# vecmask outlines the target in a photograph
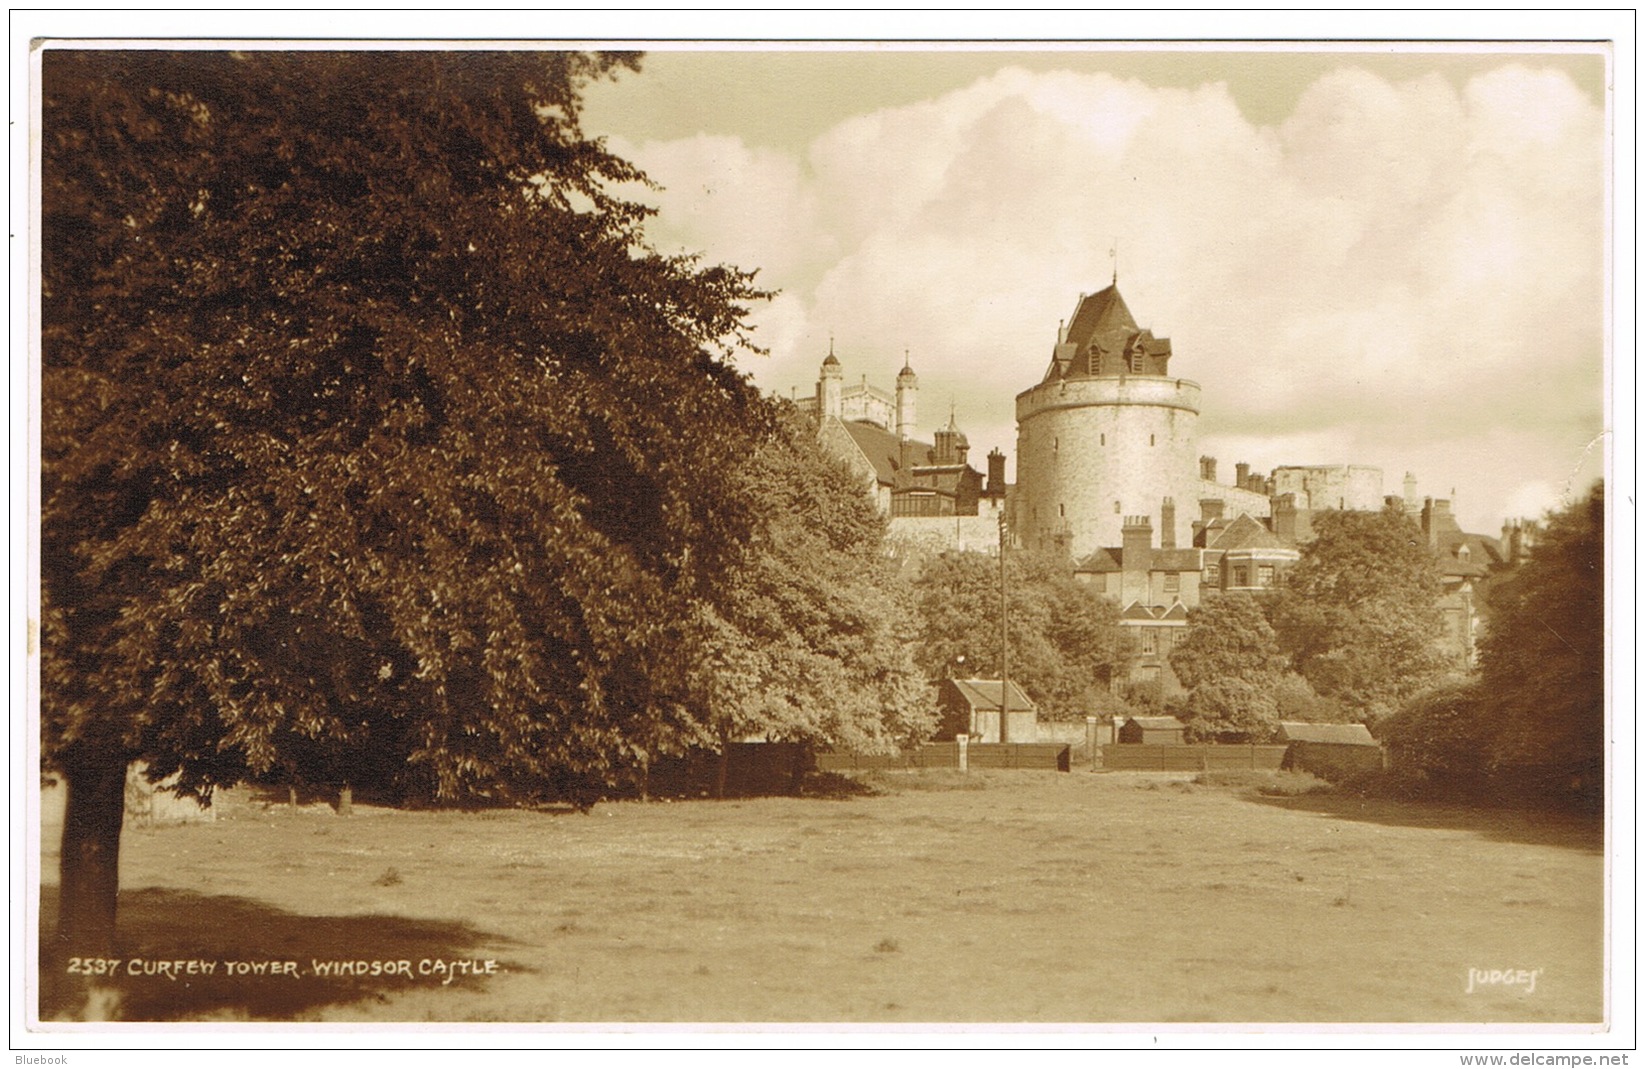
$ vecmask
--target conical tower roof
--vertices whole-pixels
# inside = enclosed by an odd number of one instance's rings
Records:
[[[1118,331],[1133,333],[1139,329],[1116,285],[1112,285],[1097,293],[1087,296],[1081,300],[1067,329],[1067,341],[1083,346],[1093,339]]]
[[[1061,333],[1052,361],[1043,381],[1050,382],[1068,378],[1082,378],[1103,374],[1103,355],[1110,357],[1108,374],[1120,374],[1124,369],[1116,369],[1114,361],[1120,359],[1130,365],[1132,353],[1146,354],[1147,360],[1131,370],[1148,374],[1163,374],[1170,355],[1169,340],[1156,338],[1150,332],[1139,327],[1115,284],[1100,291],[1081,298],[1073,316]]]

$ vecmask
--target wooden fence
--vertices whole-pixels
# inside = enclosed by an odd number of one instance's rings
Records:
[[[835,772],[870,770],[908,770],[926,768],[959,768],[959,745],[955,743],[927,743],[896,755],[873,755],[844,752],[825,752],[816,755],[817,770]],[[1063,743],[1007,744],[968,744],[967,763],[972,768],[1032,769],[1070,771],[1070,747]]]
[[[1278,770],[1289,747],[1285,745],[1118,744],[1101,746],[1103,768],[1110,771],[1203,771],[1245,769]]]

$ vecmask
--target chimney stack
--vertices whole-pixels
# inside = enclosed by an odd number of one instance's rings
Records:
[[[990,497],[1004,497],[1006,492],[1005,485],[1005,454],[997,447],[990,452],[987,458],[988,466],[985,494]]]
[[[1201,480],[1209,482],[1216,482],[1217,459],[1213,457],[1203,456],[1199,458]]]
[[[1148,516],[1125,516],[1122,528],[1122,542],[1123,564],[1128,567],[1146,563],[1152,547],[1152,537],[1151,520]]]
[[[1169,550],[1177,548],[1176,541],[1176,521],[1174,501],[1172,497],[1166,497],[1162,499],[1161,518],[1160,548]]]
[[[1247,489],[1250,475],[1250,467],[1248,463],[1244,462],[1238,462],[1235,467],[1236,469],[1236,476],[1235,485],[1242,489]]]

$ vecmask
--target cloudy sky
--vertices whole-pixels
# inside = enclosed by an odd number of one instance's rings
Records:
[[[809,395],[831,338],[848,378],[890,387],[906,351],[919,377],[922,437],[955,410],[977,458],[996,446],[1015,456],[1014,397],[1043,376],[1059,322],[1114,274],[1138,322],[1174,342],[1173,373],[1202,383],[1201,452],[1232,465],[1365,464],[1382,467],[1386,494],[1413,471],[1420,495],[1452,496],[1468,529],[1492,534],[1507,515],[1537,515],[1604,473],[1607,236],[1606,58],[1599,50],[1515,51],[1289,50],[1211,52],[1199,49],[651,51],[641,72],[591,90],[584,124],[660,182],[652,241],[752,269],[778,296],[753,314],[766,355],[744,361],[759,385],[775,393]]]

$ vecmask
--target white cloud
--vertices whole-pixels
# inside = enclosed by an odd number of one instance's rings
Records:
[[[1204,385],[1203,438],[1250,451],[1222,463],[1359,463],[1381,465],[1392,493],[1409,467],[1438,494],[1461,482],[1464,522],[1488,531],[1536,485],[1563,486],[1578,450],[1602,428],[1604,125],[1602,113],[1561,73],[1505,64],[1458,87],[1437,75],[1396,83],[1362,70],[1340,69],[1317,80],[1278,127],[1252,126],[1221,84],[1170,90],[1100,75],[1004,70],[961,91],[847,120],[814,140],[804,160],[719,137],[618,147],[666,185],[658,239],[705,250],[710,258],[763,267],[761,281],[785,294],[755,317],[771,356],[749,365],[765,387],[807,394],[832,334],[848,375],[889,385],[907,347],[922,384],[922,428],[937,424],[953,399],[978,456],[997,445],[1014,454],[1013,398],[1042,375],[1056,330],[1081,293],[1107,285],[1116,238],[1122,291],[1141,324],[1174,339],[1174,372]]]

